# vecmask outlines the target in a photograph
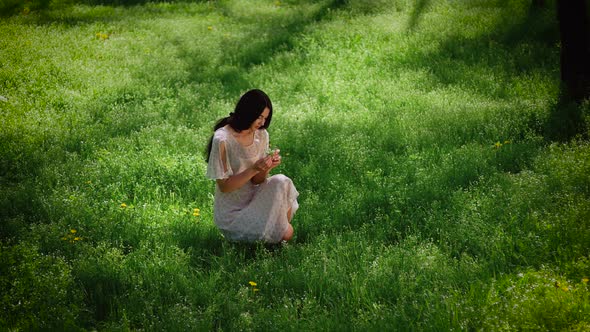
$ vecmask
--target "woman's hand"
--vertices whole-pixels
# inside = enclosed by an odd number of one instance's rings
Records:
[[[254,165],[253,164],[253,169],[257,171],[258,172],[267,172],[271,169],[273,168],[273,157],[274,156],[270,155],[256,161]]]
[[[281,163],[281,156],[279,155],[280,151],[279,149],[276,149],[270,157],[271,157],[271,165],[270,169],[272,169],[280,165]]]
[[[259,184],[264,182],[270,171],[281,164],[281,157],[279,154],[280,151],[277,149],[272,153],[263,158],[259,159],[252,167],[253,170],[258,173],[250,180],[255,184]]]

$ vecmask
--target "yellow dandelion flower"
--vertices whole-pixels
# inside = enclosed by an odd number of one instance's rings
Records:
[[[105,33],[102,33],[100,32],[96,34],[96,36],[98,39],[105,40],[109,38],[109,34]]]
[[[128,206],[124,203],[123,203],[119,206],[122,208],[126,208]]]
[[[81,240],[81,237],[76,237],[75,236],[74,241],[78,241]]]
[[[197,217],[200,216],[200,209],[196,208],[193,210],[193,216]]]
[[[76,229],[72,229],[69,231],[73,234],[74,234],[78,231]]]
[[[583,284],[584,283],[588,283],[589,279],[590,278],[586,278],[586,277],[582,279]]]
[[[499,141],[495,143],[494,146],[497,150],[499,148],[502,146],[502,142],[501,144]]]
[[[506,144],[510,144],[512,142],[509,140],[505,140],[504,142],[505,146]]]
[[[569,292],[569,288],[566,286],[565,286],[561,288],[562,290],[567,292],[568,290]]]
[[[257,286],[257,283],[253,281],[249,281],[250,286],[255,287]]]

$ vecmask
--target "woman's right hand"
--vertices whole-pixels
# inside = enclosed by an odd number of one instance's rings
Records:
[[[272,156],[270,155],[265,157],[264,157],[255,162],[253,166],[254,169],[259,172],[265,172],[269,171],[273,163]]]

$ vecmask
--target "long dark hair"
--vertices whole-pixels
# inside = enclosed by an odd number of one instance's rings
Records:
[[[253,89],[242,95],[235,108],[234,112],[230,113],[227,117],[218,120],[214,127],[214,131],[215,131],[224,126],[228,125],[237,132],[241,132],[243,130],[249,129],[253,122],[261,115],[265,108],[269,108],[269,114],[264,124],[261,128],[265,129],[269,127],[271,122],[273,110],[272,103],[267,94],[258,89]],[[213,136],[212,134],[208,142],[205,160],[208,162],[212,146]]]

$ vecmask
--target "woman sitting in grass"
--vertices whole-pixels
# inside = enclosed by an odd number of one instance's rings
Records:
[[[269,153],[269,136],[267,130],[271,122],[273,108],[269,98],[262,90],[250,90],[240,98],[233,113],[217,122],[214,128],[214,133],[209,142],[207,153],[207,177],[216,180],[214,211],[214,219],[217,226],[227,239],[234,241],[254,241],[261,240],[271,243],[290,240],[294,232],[290,222],[298,207],[298,193],[290,179],[283,175],[268,176],[271,170],[281,164],[281,157],[278,149]]]

